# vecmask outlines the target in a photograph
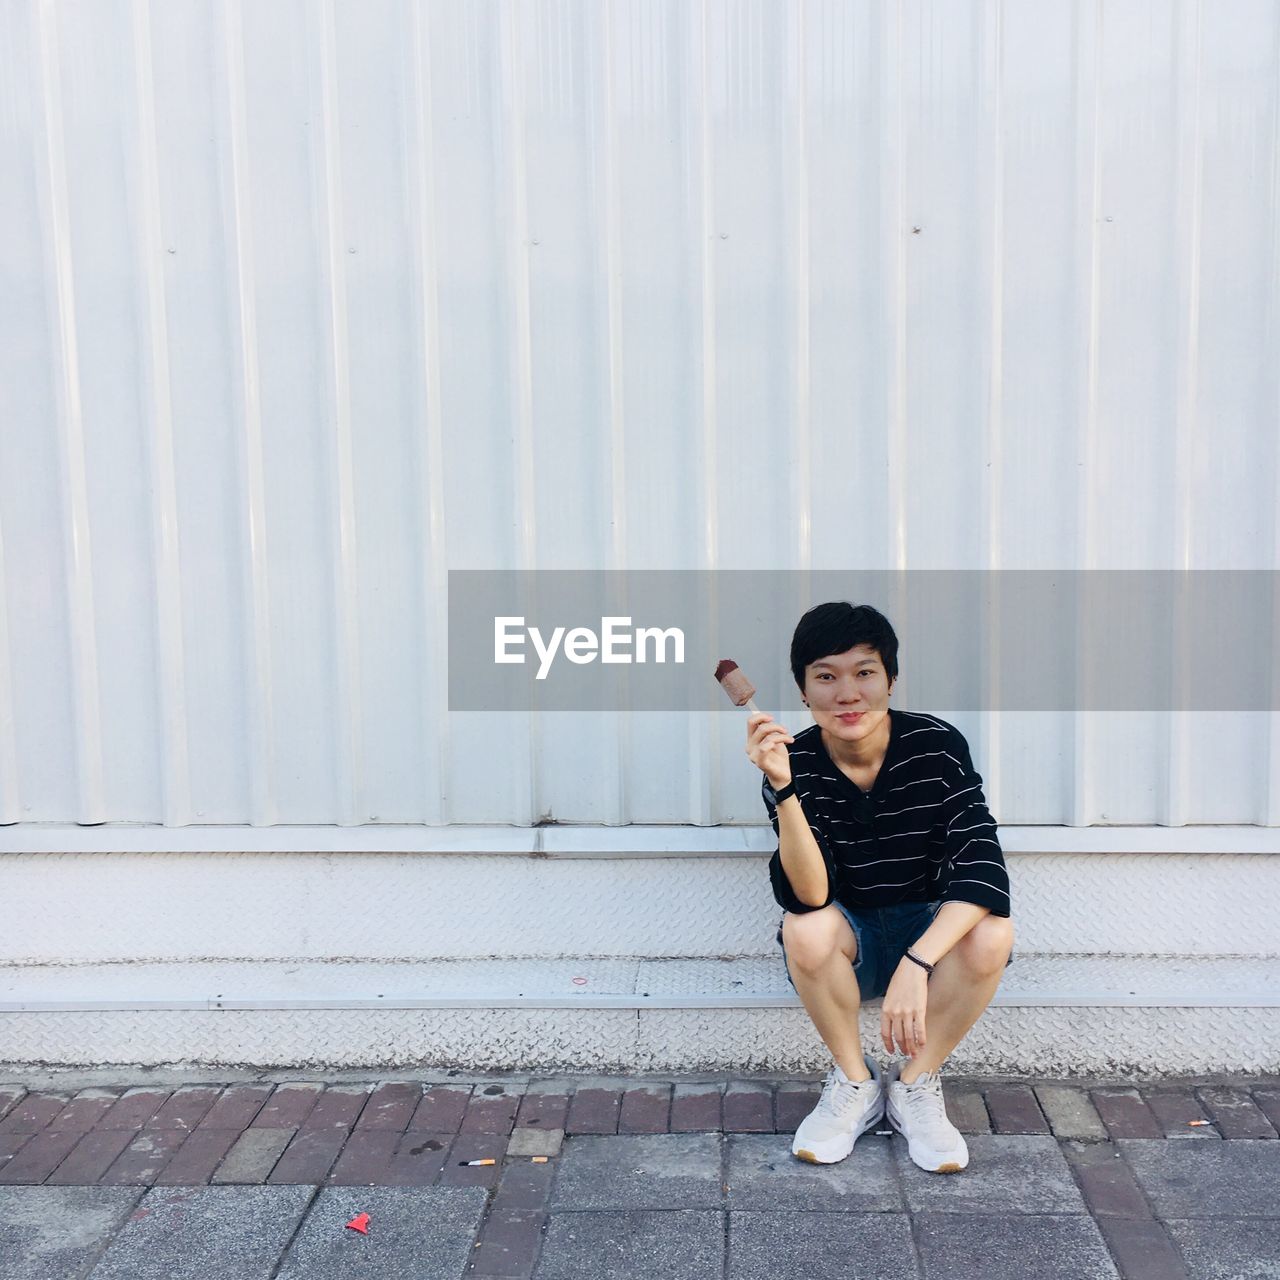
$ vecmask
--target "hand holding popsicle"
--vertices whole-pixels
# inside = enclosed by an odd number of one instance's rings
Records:
[[[752,699],[755,689],[734,661],[727,659],[720,661],[714,674],[735,705],[748,707],[752,713],[749,717],[746,752],[753,763],[762,770],[776,788],[786,785],[791,779],[790,759],[785,744],[794,741],[794,737],[782,726],[773,721],[772,717],[760,711]]]

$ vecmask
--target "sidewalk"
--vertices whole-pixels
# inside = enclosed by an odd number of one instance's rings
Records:
[[[791,1156],[789,1135],[818,1098],[820,1078],[630,1077],[475,1075],[442,1071],[378,1074],[44,1072],[0,1067],[0,1280],[338,1279],[500,1277],[772,1280],[780,1275],[1072,1280],[1164,1280],[1280,1276],[1280,1079],[1220,1079],[1139,1084],[944,1078],[950,1116],[970,1140],[971,1166],[958,1175],[930,1175],[910,1164],[901,1137],[867,1133],[843,1163],[816,1167]],[[344,1225],[361,1212],[369,1215],[367,1236]]]

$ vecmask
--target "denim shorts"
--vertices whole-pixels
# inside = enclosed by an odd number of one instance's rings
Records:
[[[903,903],[893,906],[852,910],[833,898],[832,905],[836,906],[848,921],[857,939],[857,958],[853,964],[861,1000],[868,1001],[883,996],[892,977],[906,951],[928,928],[942,905],[941,901]],[[777,933],[777,942],[782,948],[787,980],[794,987],[786,962],[781,920]]]

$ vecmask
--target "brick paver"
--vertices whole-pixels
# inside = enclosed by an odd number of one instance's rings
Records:
[[[170,1095],[170,1091],[143,1087],[126,1090],[115,1101],[98,1122],[97,1127],[101,1129],[117,1129],[136,1130],[155,1115]]]
[[[422,1098],[422,1089],[419,1084],[411,1082],[385,1082],[377,1086],[369,1096],[355,1124],[356,1131],[376,1130],[381,1131],[404,1132]]]
[[[717,1130],[721,1129],[721,1089],[715,1085],[674,1083],[670,1124],[670,1132],[683,1132]]]
[[[387,1128],[371,1128],[354,1131],[343,1148],[327,1179],[331,1185],[376,1185],[382,1178],[398,1143],[399,1133]]]
[[[1200,1137],[1217,1139],[1221,1136],[1211,1123],[1193,1124],[1194,1120],[1204,1122],[1211,1119],[1190,1088],[1164,1088],[1144,1091],[1143,1098],[1165,1137]]]
[[[220,1093],[217,1086],[184,1086],[172,1092],[166,1100],[146,1122],[143,1128],[162,1128],[188,1131],[194,1129],[208,1112]]]
[[[197,1125],[197,1129],[241,1129],[247,1126],[273,1091],[271,1085],[232,1085],[223,1090]]]
[[[616,1134],[623,1090],[617,1089],[587,1087],[577,1089],[571,1099],[565,1124],[566,1133],[595,1134]]]
[[[536,1256],[547,1214],[535,1210],[503,1209],[494,1208],[490,1211],[482,1228],[477,1248],[472,1256],[469,1274],[487,1277],[515,1277],[529,1274],[529,1265]]]
[[[1280,1132],[1280,1087],[1274,1088],[1264,1088],[1253,1088],[1252,1095],[1255,1103],[1267,1118],[1273,1128]]]
[[[323,1086],[319,1084],[286,1084],[276,1088],[251,1122],[251,1128],[295,1129],[305,1121],[321,1094]]]
[[[406,1080],[328,1085],[322,1082],[83,1089],[78,1092],[0,1087],[0,1189],[38,1183],[58,1188],[221,1185],[228,1191],[256,1186],[482,1188],[491,1194],[465,1274],[506,1280],[531,1276],[553,1215],[550,1198],[566,1144],[616,1135],[738,1134],[737,1142],[769,1142],[769,1159],[789,1160],[790,1135],[819,1098],[820,1080],[727,1079],[711,1081],[548,1078],[450,1085]],[[978,1143],[993,1142],[1044,1144],[1045,1152],[1061,1152],[1123,1280],[1186,1280],[1175,1222],[1160,1219],[1148,1194],[1151,1170],[1133,1172],[1145,1152],[1186,1148],[1187,1155],[1241,1152],[1256,1163],[1276,1139],[1280,1084],[1158,1082],[1138,1087],[1061,1081],[986,1081],[954,1075],[943,1080],[949,1116]],[[902,1139],[864,1138],[903,1158]],[[1128,1144],[1129,1138],[1202,1139],[1192,1143]],[[927,1180],[912,1192],[917,1197],[935,1186]],[[977,1160],[982,1177],[996,1174]]]
[[[1155,1138],[1164,1136],[1162,1128],[1135,1088],[1100,1088],[1092,1091],[1091,1096],[1095,1106],[1111,1138]]]
[[[425,1090],[407,1127],[413,1129],[441,1132],[457,1132],[466,1113],[471,1092],[469,1088],[450,1086],[431,1086]],[[521,1123],[519,1117],[536,1114],[537,1104],[530,1102],[529,1095],[520,1098],[516,1123]],[[562,1102],[567,1106],[567,1097]]]
[[[372,1091],[368,1086],[334,1086],[326,1089],[319,1097],[313,1107],[302,1122],[303,1129],[334,1128],[350,1129],[355,1124]]]
[[[815,1106],[820,1095],[820,1086],[804,1083],[784,1084],[779,1085],[775,1093],[774,1104],[775,1131],[779,1133],[794,1133],[804,1118]],[[676,1131],[673,1123],[671,1131]]]
[[[742,1081],[729,1081],[726,1085],[722,1099],[723,1131],[769,1133],[774,1131],[772,1090],[766,1085]]]
[[[513,1126],[520,1099],[519,1094],[504,1091],[501,1086],[489,1086],[484,1089],[472,1093],[459,1128],[460,1132],[495,1134],[507,1135]]]
[[[1096,1220],[1123,1280],[1187,1280],[1187,1274],[1179,1252],[1163,1224],[1157,1221],[1108,1216]]]
[[[944,1077],[943,1086],[945,1109],[950,1120],[962,1134],[973,1135],[991,1133],[991,1119],[984,1099],[980,1090],[966,1083],[950,1081]]]
[[[672,1087],[668,1085],[644,1085],[629,1089],[624,1093],[621,1103],[618,1122],[618,1133],[668,1133],[670,1118]]]
[[[8,1112],[0,1121],[0,1134],[34,1134],[47,1127],[50,1123],[63,1109],[70,1100],[68,1095],[59,1093],[26,1093]]]
[[[387,1163],[385,1177],[387,1185],[412,1186],[431,1186],[439,1183],[450,1150],[457,1135],[408,1130],[400,1136],[396,1147]]]
[[[46,1128],[31,1137],[13,1157],[0,1168],[0,1184],[42,1183],[76,1145],[83,1134],[77,1131],[64,1132]]]
[[[96,1126],[113,1107],[119,1095],[119,1090],[86,1089],[76,1094],[50,1123],[49,1128],[58,1130],[85,1133]]]
[[[540,1210],[548,1204],[556,1167],[554,1162],[549,1160],[544,1164],[537,1164],[527,1161],[509,1161],[503,1166],[491,1207],[521,1210]]]
[[[1071,1141],[1064,1144],[1064,1153],[1090,1212],[1099,1219],[1110,1216],[1141,1219],[1152,1218],[1151,1208],[1133,1173],[1114,1144]]]
[[[221,1160],[240,1135],[241,1130],[204,1128],[203,1123],[186,1136],[182,1144],[156,1176],[154,1185],[206,1185]]]
[[[993,1132],[997,1134],[1016,1134],[1029,1135],[1050,1133],[1050,1126],[1042,1112],[1033,1090],[1028,1084],[1001,1084],[988,1087],[986,1091],[986,1104],[991,1117]]]
[[[103,1130],[85,1134],[45,1180],[48,1185],[92,1185],[100,1181],[119,1155],[133,1140],[134,1134],[127,1130]]]
[[[1223,1137],[1229,1139],[1237,1138],[1274,1139],[1278,1135],[1265,1115],[1257,1106],[1246,1089],[1208,1086],[1197,1089],[1197,1095],[1216,1124]]]
[[[113,1185],[149,1185],[155,1183],[175,1155],[185,1144],[189,1136],[185,1131],[176,1129],[143,1130],[136,1133],[128,1131],[131,1141],[101,1177],[100,1182]]]
[[[296,1133],[268,1175],[267,1182],[271,1184],[296,1183],[318,1185],[324,1182],[348,1139],[349,1130],[333,1126],[313,1128],[304,1127]]]
[[[439,1181],[439,1185],[492,1187],[497,1183],[501,1174],[506,1143],[505,1138],[495,1135],[459,1133],[446,1155]],[[491,1165],[467,1166],[466,1161],[492,1159],[497,1162]]]
[[[527,1127],[542,1129],[558,1129],[563,1130],[574,1085],[564,1081],[536,1081],[529,1084],[521,1099],[514,1127],[515,1131]]]

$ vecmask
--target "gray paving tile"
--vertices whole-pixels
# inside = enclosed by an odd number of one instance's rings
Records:
[[[1242,1139],[1216,1143],[1193,1143],[1134,1139],[1117,1143],[1159,1218],[1232,1217],[1280,1218],[1280,1201],[1274,1191],[1280,1184],[1280,1142]]]
[[[0,1188],[0,1280],[78,1280],[87,1275],[117,1229],[122,1224],[144,1191],[139,1187],[76,1187],[4,1186]]]
[[[295,1134],[295,1129],[263,1128],[248,1128],[241,1134],[212,1175],[210,1181],[215,1184],[260,1184],[265,1182],[272,1169]]]
[[[1280,1276],[1280,1236],[1272,1223],[1255,1219],[1171,1219],[1165,1224],[1182,1253],[1190,1280],[1274,1280]]]
[[[729,1246],[727,1280],[777,1280],[781,1276],[795,1276],[813,1280],[915,1280],[921,1276],[912,1242],[910,1222],[906,1214],[869,1214],[842,1212],[730,1212],[729,1217]]]
[[[1108,1133],[1085,1089],[1054,1083],[1036,1084],[1034,1091],[1055,1136],[1061,1138],[1087,1140],[1106,1140]]]
[[[714,1208],[722,1208],[720,1135],[699,1133],[649,1135],[571,1135],[565,1139],[549,1206],[550,1210]]]
[[[915,1219],[916,1235],[926,1280],[954,1280],[958,1277],[981,1276],[983,1280],[1064,1280],[1118,1280],[1118,1274],[1097,1225],[1088,1216],[1024,1214],[1004,1217],[948,1214],[922,1214]]]
[[[554,1156],[558,1155],[563,1145],[565,1136],[562,1128],[541,1129],[530,1126],[515,1129],[512,1133],[507,1146],[507,1155],[512,1157],[541,1155]]]
[[[894,1137],[893,1145],[908,1208],[913,1212],[930,1211],[948,1213],[989,1214],[1086,1213],[1086,1206],[1055,1139],[1039,1135],[973,1135],[966,1139],[971,1157],[967,1168],[959,1173],[940,1174],[923,1171],[911,1162],[904,1139]]]
[[[411,1280],[455,1280],[464,1273],[484,1209],[487,1192],[481,1187],[332,1187],[323,1189],[310,1208],[278,1274],[280,1280]],[[365,1236],[345,1225],[362,1211],[370,1215]]]
[[[722,1275],[724,1251],[723,1213],[718,1210],[686,1209],[662,1212],[635,1210],[553,1214],[549,1220],[532,1280],[638,1280],[642,1277],[661,1277],[665,1280],[701,1280]]]
[[[796,1158],[790,1151],[791,1135],[728,1134],[725,1138],[729,1210],[885,1212],[905,1209],[888,1140],[867,1134],[858,1140],[849,1158],[833,1164],[813,1164]]]
[[[153,1188],[147,1191],[124,1227],[119,1231],[96,1268],[89,1275],[94,1280],[268,1280],[316,1189],[308,1186],[281,1185],[171,1188]]]

